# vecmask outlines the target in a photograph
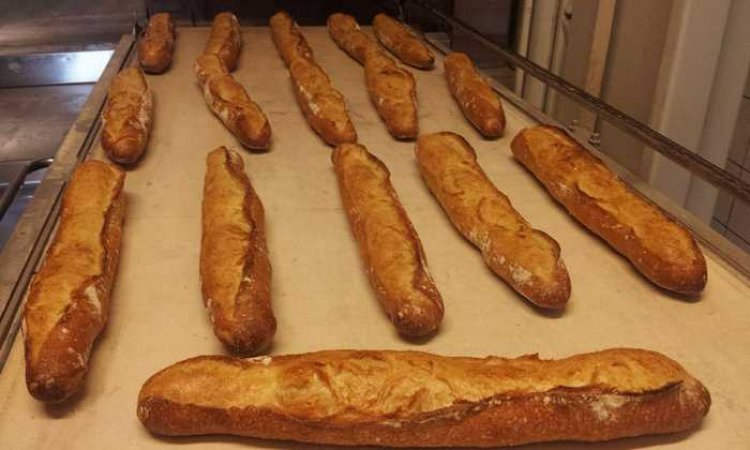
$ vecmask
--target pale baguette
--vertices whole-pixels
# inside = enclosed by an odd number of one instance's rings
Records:
[[[46,402],[59,402],[67,399],[82,389],[89,366],[89,360],[94,342],[106,325],[109,316],[110,296],[118,265],[124,210],[123,186],[125,174],[116,166],[100,161],[89,161],[81,164],[74,173],[64,193],[59,225],[40,270],[32,279],[23,315],[26,358],[26,379],[28,390],[36,399]]]
[[[112,81],[108,89],[108,97],[102,113],[103,128],[101,136],[101,145],[110,160],[125,165],[132,165],[139,161],[146,149],[152,125],[153,107],[153,101],[152,94],[145,77],[141,70],[134,67],[123,69]]]
[[[229,12],[224,12],[216,15],[213,21],[209,39],[204,49],[204,54],[213,54],[219,57],[226,67],[229,72],[235,71],[237,64],[242,43],[240,30],[238,21],[235,15]]]
[[[478,164],[475,151],[462,136],[448,132],[420,136],[416,148],[418,167],[426,184],[439,202],[453,224],[462,235],[480,249],[484,260],[490,269],[504,280],[515,290],[537,306],[554,309],[564,308],[569,298],[571,289],[570,280],[561,256],[559,244],[546,233],[531,227],[522,215],[515,210],[508,198],[495,187]]]
[[[431,69],[434,65],[435,57],[424,42],[416,36],[403,24],[397,20],[385,14],[381,13],[376,15],[373,20],[373,26],[374,32],[379,41],[392,53],[404,63],[417,68],[424,69]]]
[[[397,196],[390,181],[390,173],[383,163],[367,151],[366,147],[356,144],[342,144],[335,148],[332,158],[345,210],[355,237],[358,243],[361,257],[373,288],[386,313],[398,331],[405,336],[422,336],[431,333],[437,329],[443,317],[443,306],[442,299],[428,270],[425,256],[418,236]]]
[[[200,270],[203,298],[216,335],[231,351],[244,354],[256,354],[268,346],[276,330],[276,322],[271,305],[271,270],[266,243],[263,206],[244,171],[244,164],[240,154],[220,146],[208,154],[203,198]]]
[[[551,126],[537,126],[522,130],[512,141],[511,146],[514,156],[543,183],[551,195],[563,205],[571,215],[628,259],[638,271],[658,286],[678,293],[696,295],[704,289],[707,278],[706,262],[702,253],[689,231],[669,217],[658,207],[637,193],[622,181],[598,158],[585,149],[562,130]]]
[[[258,438],[353,446],[424,447],[492,447],[551,441],[601,441],[633,436],[679,432],[696,428],[712,404],[707,389],[676,362],[656,352],[634,349],[612,349],[555,360],[540,360],[535,354],[514,359],[446,357],[421,352],[334,350],[305,354],[240,360],[221,356],[203,356],[180,362],[152,376],[140,390],[137,411],[139,419],[152,433],[175,436],[214,434],[230,434]]]
[[[151,16],[147,27],[138,43],[138,60],[141,68],[146,72],[152,74],[158,74],[164,72],[169,66],[171,62],[175,39],[175,31],[174,24],[169,13],[158,13]]]
[[[290,66],[293,60],[297,58],[305,58],[309,59],[313,58],[313,51],[307,42],[293,18],[284,10],[273,15],[270,20],[270,27],[273,41],[279,53],[287,66]]]

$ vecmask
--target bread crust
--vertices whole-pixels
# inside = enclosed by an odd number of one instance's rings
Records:
[[[509,199],[489,180],[477,161],[476,152],[463,137],[454,133],[443,132],[420,136],[416,146],[416,155],[419,169],[426,184],[461,235],[480,249],[484,260],[490,269],[520,294],[536,305],[544,308],[559,309],[565,307],[570,295],[570,279],[560,254],[559,244],[544,232],[533,228],[513,207]]]
[[[327,26],[330,36],[335,43],[351,57],[363,65],[367,53],[373,51],[381,51],[377,43],[360,29],[359,25],[352,16],[341,13],[334,13],[328,17]]]
[[[218,56],[222,61],[229,72],[233,72],[236,68],[242,43],[239,23],[235,15],[229,12],[223,12],[216,15],[213,21],[209,39],[204,49],[204,54],[213,54]]]
[[[140,66],[145,72],[152,74],[159,74],[164,72],[168,68],[171,63],[175,39],[175,31],[174,24],[169,13],[158,13],[151,16],[147,27],[138,43],[138,58]]]
[[[152,376],[141,388],[137,411],[139,419],[153,433],[167,435],[227,434],[313,443],[359,446],[368,445],[396,447],[489,447],[553,441],[600,441],[632,436],[678,432],[695,428],[710,409],[710,396],[702,384],[686,372],[680,365],[659,353],[635,349],[613,349],[556,360],[541,360],[535,354],[514,359],[446,357],[421,352],[332,350],[305,354],[241,360],[218,356],[204,356],[180,362]]]
[[[276,329],[276,323],[271,304],[271,270],[266,243],[263,206],[244,171],[244,164],[240,155],[223,147],[219,147],[208,154],[202,213],[202,229],[200,271],[203,299],[217,337],[233,352],[244,354],[256,354],[268,347]]]
[[[420,69],[432,69],[434,65],[435,57],[423,41],[416,36],[403,24],[399,21],[385,14],[381,13],[376,15],[373,20],[373,26],[374,32],[379,41],[392,53],[404,63]]]
[[[387,315],[398,331],[405,336],[423,336],[434,332],[441,322],[444,310],[442,299],[428,270],[425,256],[419,238],[402,205],[390,181],[390,173],[383,163],[367,151],[364,146],[356,144],[343,144],[335,147],[332,158],[344,207],[359,248],[362,259],[371,284]]]
[[[125,165],[132,165],[138,162],[145,152],[151,130],[153,113],[153,96],[143,73],[139,68],[132,67],[122,70],[112,81],[108,89],[108,97],[102,113],[103,128],[101,138],[101,145],[110,160]]]
[[[313,51],[307,42],[293,18],[286,11],[280,11],[272,16],[270,20],[270,27],[273,41],[279,53],[287,66],[288,68],[293,60],[300,57],[309,59],[313,59]]]
[[[213,112],[237,138],[243,146],[252,149],[266,149],[270,146],[271,134],[271,128],[267,118],[261,109],[250,97],[244,88],[226,69],[222,70],[222,64],[216,55],[208,54],[202,54],[195,63],[195,73],[203,90],[204,96],[209,107]]]
[[[658,207],[643,197],[623,182],[599,159],[581,146],[560,128],[544,125],[523,129],[513,140],[511,146],[514,156],[542,182],[552,196],[564,206],[570,214],[629,260],[637,270],[653,283],[663,288],[680,294],[697,295],[704,289],[708,277],[704,256],[689,231],[679,224]]]
[[[463,53],[451,52],[443,59],[446,80],[451,93],[466,117],[483,136],[490,138],[501,137],[505,129],[506,121],[500,97],[490,86],[485,79],[480,76],[469,57]]]
[[[365,66],[365,75],[369,96],[379,115],[385,123],[390,134],[396,138],[407,140],[416,138],[418,134],[418,122],[416,84],[414,77],[410,72],[397,66],[394,60],[381,51],[371,51],[366,55]]]
[[[88,161],[81,164],[73,174],[63,197],[59,225],[42,265],[31,282],[23,314],[27,388],[32,396],[39,400],[52,403],[64,401],[80,390],[84,383],[94,342],[106,325],[109,315],[110,295],[118,265],[124,210],[123,186],[125,175],[119,167],[100,161]]]

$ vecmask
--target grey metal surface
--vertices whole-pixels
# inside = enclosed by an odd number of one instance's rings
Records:
[[[20,323],[19,309],[29,280],[42,254],[56,221],[62,191],[72,172],[89,150],[99,128],[100,112],[106,98],[106,91],[110,81],[124,65],[132,54],[134,39],[130,36],[123,36],[113,56],[62,143],[48,172],[19,221],[12,236],[0,253],[0,370],[4,364],[11,343]]]
[[[93,83],[97,81],[107,63],[112,56],[113,50],[95,50],[91,51],[44,53],[39,53],[23,55],[0,56],[0,87],[4,88],[23,87],[33,87],[64,84]]]

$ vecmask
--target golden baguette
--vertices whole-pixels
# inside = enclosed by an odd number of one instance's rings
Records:
[[[420,136],[416,148],[418,167],[426,184],[437,199],[453,224],[462,235],[480,249],[484,260],[490,269],[519,293],[537,306],[555,309],[563,308],[569,299],[571,287],[568,274],[560,254],[560,248],[557,242],[545,233],[532,227],[512,206],[509,199],[495,187],[478,164],[475,151],[462,136],[452,133],[444,132]]]
[[[293,60],[300,57],[309,59],[313,58],[313,51],[307,42],[293,18],[286,11],[280,11],[272,16],[270,20],[270,27],[273,41],[279,53],[287,66],[290,66]]]
[[[327,26],[330,36],[335,43],[350,56],[361,64],[364,64],[366,54],[371,51],[380,51],[380,48],[376,42],[362,31],[355,19],[351,16],[340,13],[334,13],[328,17]]]
[[[23,317],[26,360],[26,379],[28,390],[36,399],[46,402],[59,402],[67,399],[80,390],[84,383],[94,342],[107,324],[111,292],[118,265],[124,210],[123,186],[125,174],[116,166],[100,161],[89,161],[81,164],[74,173],[64,193],[58,228],[41,267],[31,282]]]
[[[208,154],[204,189],[200,267],[203,298],[217,337],[232,351],[245,354],[256,354],[268,346],[276,330],[276,322],[271,305],[271,271],[266,244],[263,206],[244,171],[244,164],[240,155],[223,147],[219,147]]]
[[[444,59],[445,76],[450,91],[465,115],[478,131],[483,135],[490,138],[502,136],[506,123],[503,107],[499,96],[477,72],[471,60],[466,54],[453,52],[448,54]]]
[[[151,130],[153,111],[153,101],[152,94],[144,75],[140,69],[133,67],[122,70],[112,81],[108,89],[108,97],[102,113],[103,129],[101,137],[101,145],[110,160],[125,165],[132,165],[139,161],[145,151]]]
[[[229,74],[217,56],[212,54],[202,54],[195,63],[195,72],[203,90],[204,96],[209,107],[213,112],[238,139],[243,146],[252,149],[266,149],[270,146],[271,128],[267,118],[261,109],[250,97],[244,87]]]
[[[600,160],[577,143],[562,130],[551,126],[537,126],[522,130],[513,140],[511,146],[514,156],[543,183],[551,195],[563,205],[573,217],[608,243],[631,262],[635,268],[656,285],[677,293],[696,295],[705,288],[707,277],[705,258],[689,231],[670,218],[659,208],[641,196],[623,182]]]
[[[555,360],[541,360],[535,354],[512,359],[491,356],[486,358],[448,357],[413,351],[385,351],[329,350],[314,353],[240,360],[222,356],[202,356],[174,364],[149,378],[140,390],[137,411],[138,418],[152,433],[171,436],[228,434],[267,439],[354,446],[423,447],[490,447],[554,441],[602,441],[640,435],[674,433],[696,428],[712,404],[707,389],[676,362],[656,352],[636,349],[612,349]]]
[[[415,139],[418,134],[418,121],[416,87],[415,79],[410,72],[397,66],[394,60],[381,51],[370,51],[365,58],[365,75],[368,93],[379,115],[385,123],[390,134],[399,139]]]
[[[171,62],[175,39],[175,33],[174,24],[169,13],[158,13],[151,16],[147,27],[138,43],[138,59],[140,66],[146,73],[157,74],[164,72],[169,66]]]
[[[379,41],[391,52],[404,63],[417,68],[424,69],[431,69],[434,65],[435,57],[423,41],[413,34],[404,24],[385,14],[380,13],[375,16],[373,20],[373,26],[374,32]]]
[[[381,161],[367,151],[366,147],[356,144],[342,144],[335,148],[332,158],[344,207],[354,235],[358,243],[361,257],[372,286],[386,313],[398,331],[405,336],[422,336],[437,330],[443,316],[443,305],[441,297],[428,271],[425,256],[418,236],[391,184],[389,171]]]
[[[229,72],[233,72],[236,68],[242,43],[241,38],[241,34],[238,21],[235,15],[229,12],[224,12],[216,15],[213,21],[209,39],[204,49],[204,54],[213,54],[218,56],[224,64]]]

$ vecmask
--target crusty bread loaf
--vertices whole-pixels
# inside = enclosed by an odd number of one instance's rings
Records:
[[[490,269],[504,280],[515,290],[537,306],[555,309],[564,307],[570,295],[570,279],[561,257],[559,244],[544,232],[534,229],[513,207],[509,199],[495,187],[478,164],[475,151],[462,136],[448,132],[420,136],[416,148],[416,153],[419,169],[427,185],[459,232],[481,250],[483,258]]]
[[[286,12],[282,11],[273,15],[270,20],[270,26],[273,41],[279,53],[287,66],[289,66],[293,60],[299,57],[306,58],[313,58],[313,52],[293,18]]]
[[[623,182],[599,159],[585,149],[562,130],[551,126],[537,126],[522,130],[513,140],[511,146],[514,156],[543,183],[551,195],[561,203],[571,215],[628,259],[645,277],[660,287],[682,294],[699,294],[705,286],[707,277],[705,258],[689,231],[669,217],[659,208],[641,196]]]
[[[377,43],[360,29],[359,25],[353,17],[342,13],[334,13],[328,17],[327,26],[330,36],[335,43],[350,56],[356,60],[361,64],[364,64],[366,54],[371,51],[381,51]]]
[[[89,365],[89,360],[94,342],[107,323],[110,303],[110,294],[118,266],[124,209],[123,187],[125,175],[118,167],[99,161],[89,161],[81,164],[74,173],[64,193],[58,228],[41,267],[31,282],[23,317],[26,358],[26,378],[28,390],[36,399],[46,402],[60,402],[70,397],[82,388]]]
[[[204,49],[204,54],[213,54],[219,57],[230,72],[234,71],[236,68],[242,43],[241,38],[241,34],[238,21],[235,15],[229,12],[224,12],[216,15],[213,22],[209,39]]]
[[[434,65],[435,56],[429,49],[422,40],[417,37],[405,26],[397,20],[385,14],[380,13],[375,16],[373,20],[373,27],[375,35],[382,44],[398,58],[404,63],[417,68],[424,69],[431,69]]]
[[[446,80],[450,91],[462,110],[464,114],[480,133],[489,138],[502,136],[506,122],[502,104],[499,96],[477,72],[471,60],[466,54],[453,52],[448,54],[443,60]]]
[[[153,101],[152,94],[144,75],[139,68],[132,67],[122,70],[112,81],[108,89],[108,97],[102,113],[103,128],[101,136],[102,147],[107,155],[112,161],[125,165],[132,165],[139,161],[146,149],[151,129],[153,110]]]
[[[323,140],[333,147],[343,143],[352,143],[357,141],[357,134],[349,116],[343,95],[333,87],[326,73],[318,66],[314,60],[306,58],[296,58],[289,67],[294,90],[297,101],[307,121]]]
[[[195,63],[195,72],[203,91],[207,104],[214,113],[237,138],[243,146],[253,149],[266,149],[270,146],[271,128],[267,118],[260,108],[250,97],[244,87],[227,72],[224,65],[216,55],[210,54],[202,54]]]
[[[244,171],[244,164],[240,155],[223,147],[219,147],[208,154],[204,189],[200,270],[203,298],[217,337],[232,351],[245,354],[256,354],[266,348],[275,333],[276,324],[271,305],[271,271],[266,244],[263,206]]]
[[[397,66],[394,60],[381,51],[371,51],[366,55],[365,64],[365,77],[370,98],[391,135],[399,139],[413,139],[417,137],[418,131],[418,121],[416,87],[415,79],[410,72]]]
[[[635,349],[612,349],[555,360],[541,360],[535,354],[514,359],[498,358],[445,357],[421,352],[334,350],[305,354],[240,360],[221,356],[202,356],[174,364],[151,377],[140,390],[137,413],[142,423],[154,434],[169,435],[232,434],[259,438],[354,446],[425,447],[492,447],[551,441],[601,441],[632,436],[678,432],[695,428],[710,409],[710,396],[706,389],[677,363],[658,353]]]
[[[367,151],[366,147],[356,144],[341,144],[334,150],[332,158],[344,207],[354,235],[358,243],[361,256],[372,286],[387,315],[401,334],[407,336],[424,336],[436,330],[443,317],[443,305],[441,297],[428,270],[425,256],[418,236],[391,184],[389,171],[381,161]]]
[[[175,33],[174,24],[169,13],[158,13],[151,16],[147,27],[138,43],[138,59],[140,66],[146,73],[157,74],[164,72],[169,66],[171,62],[175,39]]]

